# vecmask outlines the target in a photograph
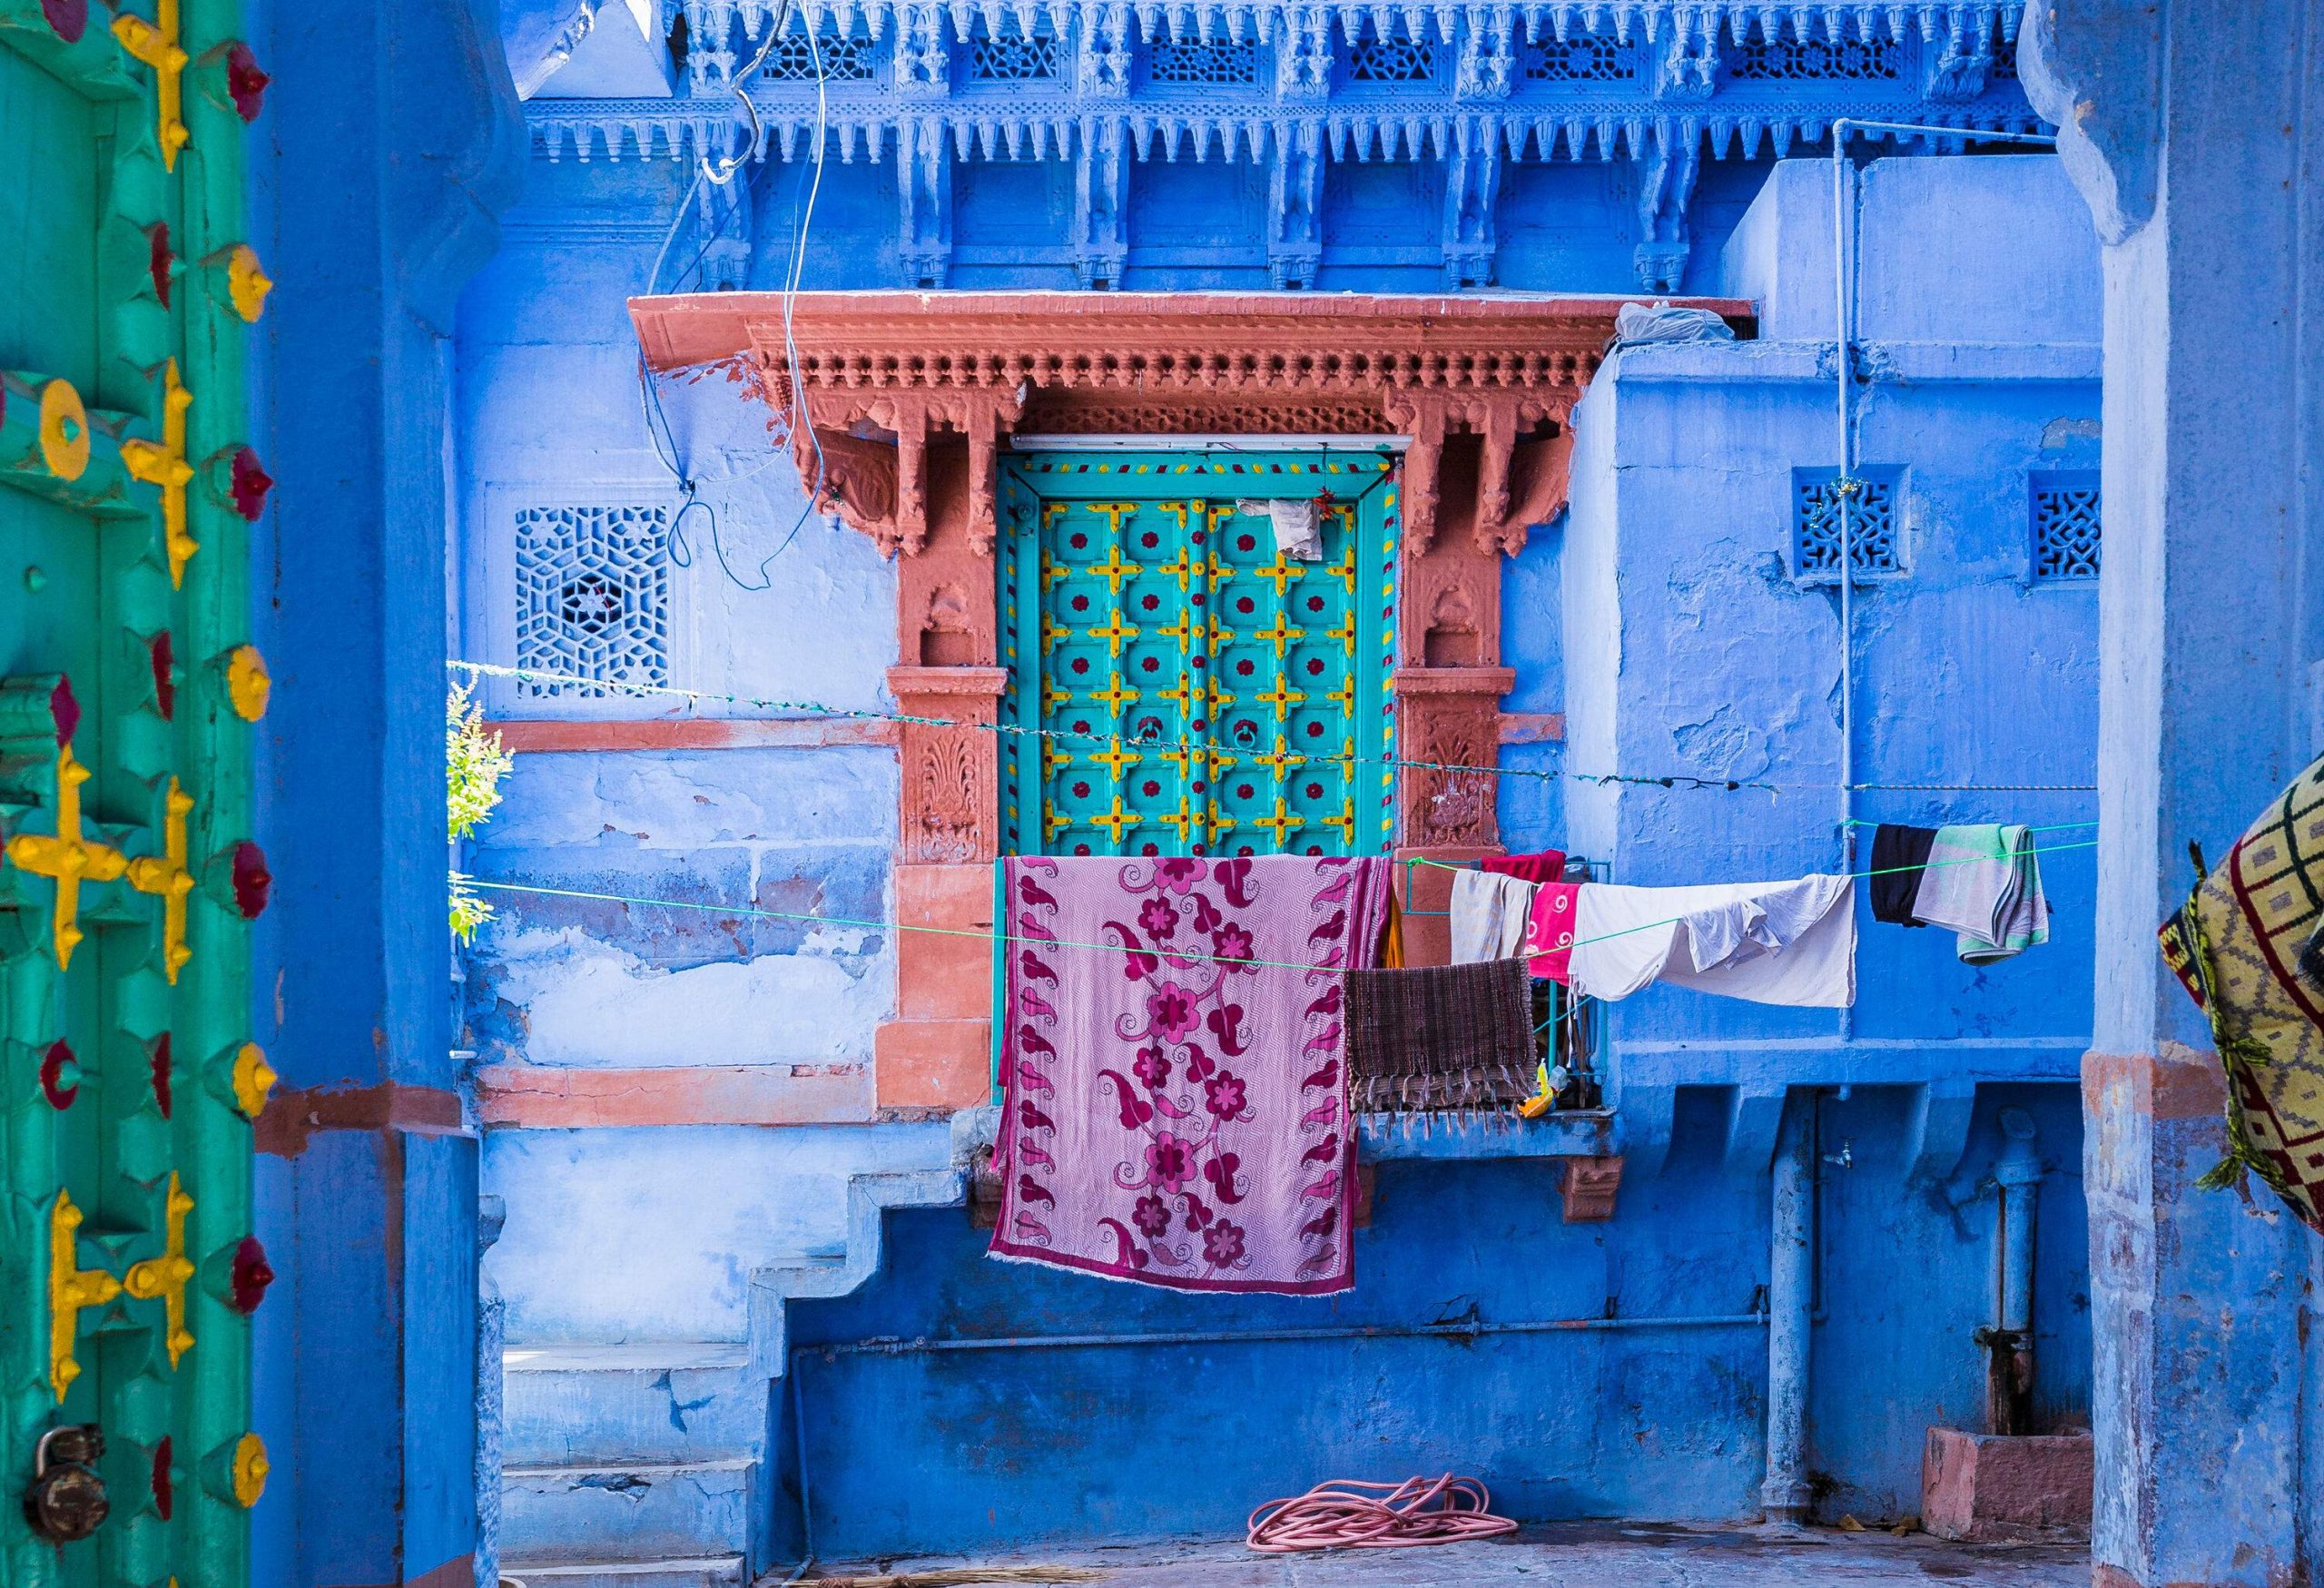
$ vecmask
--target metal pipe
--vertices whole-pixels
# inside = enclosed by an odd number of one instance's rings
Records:
[[[802,1344],[792,1348],[793,1363],[807,1356],[901,1356],[970,1351],[1092,1348],[1411,1338],[1467,1340],[1493,1336],[1664,1328],[1763,1327],[1769,1321],[1763,1312],[1726,1315],[1649,1316],[1403,1326],[1355,1326],[1248,1330],[1225,1329],[930,1339],[887,1337],[826,1344]]]
[[[2032,1306],[2034,1274],[2036,1208],[2043,1169],[2034,1145],[2038,1132],[2032,1118],[2024,1110],[2013,1107],[2000,1110],[1999,1122],[2006,1142],[1993,1169],[1998,1189],[1999,1261],[1995,1324],[1977,1336],[1988,1350],[1988,1415],[1993,1433],[2004,1435],[2029,1433],[2034,1369]]]
[[[1767,1399],[1767,1467],[1761,1493],[1763,1513],[1768,1523],[1797,1525],[1808,1519],[1811,1497],[1806,1477],[1806,1413],[1812,1323],[1814,1092],[1797,1093],[1787,1108],[1772,1172],[1770,1265],[1768,1293],[1768,1381]]]
[[[1943,135],[1973,142],[2055,145],[2048,135],[1973,133],[1963,129],[1841,117],[1830,124],[1834,220],[1836,380],[1837,448],[1834,497],[1837,512],[1840,650],[1840,708],[1837,807],[1841,873],[1854,873],[1857,853],[1854,796],[1857,787],[1854,755],[1856,736],[1853,679],[1853,499],[1856,492],[1852,406],[1854,378],[1854,283],[1849,266],[1856,225],[1856,174],[1846,153],[1854,133],[1866,130]],[[1856,1032],[1852,1004],[1838,1011],[1839,1037],[1851,1041]]]
[[[1837,449],[1834,490],[1839,529],[1840,721],[1838,814],[1843,873],[1854,870],[1854,795],[1853,627],[1852,594],[1854,581],[1851,499],[1855,490],[1851,409],[1853,380],[1852,282],[1848,271],[1848,248],[1854,212],[1854,171],[1847,159],[1847,131],[1854,123],[1841,118],[1832,126],[1834,224],[1836,366]]]

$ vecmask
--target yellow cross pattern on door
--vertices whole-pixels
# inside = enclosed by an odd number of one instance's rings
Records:
[[[70,744],[59,748],[55,773],[56,796],[55,831],[53,835],[21,833],[7,841],[5,857],[22,871],[52,879],[56,883],[52,929],[53,947],[60,969],[69,969],[73,952],[85,938],[77,922],[82,883],[109,882],[122,876],[129,863],[119,850],[84,836],[81,789],[92,774],[74,758]]]
[[[1231,459],[1160,448],[1148,457],[1133,452],[1049,453],[1000,459],[997,514],[1010,530],[997,547],[1010,683],[1001,708],[1009,724],[1076,742],[1073,757],[1052,754],[1030,736],[1003,745],[1008,844],[1020,853],[1149,854],[1374,852],[1389,840],[1393,802],[1375,804],[1351,786],[1358,755],[1390,752],[1394,725],[1386,696],[1392,602],[1356,601],[1357,571],[1396,567],[1393,459],[1313,459],[1295,449],[1238,448]],[[1322,561],[1301,561],[1275,543],[1267,513],[1246,510],[1253,500],[1315,501],[1324,476],[1346,494],[1321,504]]]
[[[1136,637],[1142,632],[1137,626],[1124,623],[1117,611],[1106,625],[1092,627],[1084,632],[1092,639],[1103,639],[1108,642],[1109,656],[1116,658],[1120,657],[1123,640]]]
[[[127,882],[136,891],[162,898],[163,916],[163,966],[167,981],[174,986],[180,972],[192,956],[185,942],[186,899],[195,884],[187,864],[186,819],[194,804],[172,775],[165,800],[165,854],[162,857],[143,857],[129,861],[126,870]]]

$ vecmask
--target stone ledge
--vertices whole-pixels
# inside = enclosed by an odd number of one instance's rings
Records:
[[[2094,1474],[2093,1441],[2085,1435],[2008,1436],[1933,1428],[1928,1431],[1924,1453],[1922,1521],[1926,1532],[1945,1540],[1983,1544],[2087,1539],[2092,1518]]]

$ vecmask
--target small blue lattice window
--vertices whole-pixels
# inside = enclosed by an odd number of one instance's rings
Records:
[[[1155,42],[1148,55],[1147,74],[1150,84],[1176,85],[1256,85],[1259,81],[1259,62],[1256,43],[1224,40],[1181,39]]]
[[[1028,35],[1019,30],[1013,18],[1005,18],[998,35],[980,28],[971,42],[968,75],[972,82],[1010,84],[1053,81],[1060,76],[1063,54],[1060,39],[1046,32]]]
[[[2091,580],[2099,577],[2102,549],[2102,521],[2099,472],[2093,470],[2035,470],[2029,480],[2033,577],[2042,582]]]
[[[1846,532],[1857,579],[1903,573],[1901,517],[1902,471],[1896,467],[1857,467],[1852,490],[1844,492],[1836,469],[1799,469],[1793,470],[1793,572],[1796,578],[1812,582],[1837,582],[1840,566],[1843,528],[1842,504],[1846,500]]]
[[[1569,83],[1629,81],[1640,75],[1640,58],[1636,46],[1620,43],[1612,37],[1595,35],[1579,35],[1563,40],[1549,39],[1534,44],[1525,58],[1524,79],[1537,83]]]
[[[874,77],[874,42],[862,35],[816,38],[812,44],[804,34],[790,34],[779,40],[769,53],[761,72],[762,79],[777,82],[816,82],[820,59],[822,79],[831,82],[865,82]]]
[[[1354,46],[1349,55],[1348,78],[1354,83],[1402,84],[1434,82],[1436,75],[1435,52],[1426,44],[1409,36],[1393,37],[1374,36],[1362,40]]]
[[[1892,81],[1899,75],[1897,47],[1894,40],[1769,38],[1760,36],[1745,42],[1730,61],[1730,74],[1738,81]]]
[[[2017,43],[2013,39],[2002,39],[1994,44],[1987,74],[1987,82],[2014,81],[2019,79]]]
[[[598,697],[623,693],[619,686],[661,685],[667,681],[668,637],[665,508],[635,506],[550,506],[520,508],[516,515],[517,666],[567,681],[522,680],[517,690],[526,695]]]

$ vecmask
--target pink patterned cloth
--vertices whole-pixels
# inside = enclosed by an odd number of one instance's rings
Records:
[[[1003,1194],[990,1253],[1183,1290],[1329,1294],[1353,1287],[1354,1139],[1344,1058],[1344,969],[1373,965],[1387,911],[1390,862],[1274,855],[1235,859],[1012,858],[1004,862],[1008,910],[1003,1113],[995,1153]]]
[[[1571,953],[1573,946],[1577,901],[1583,883],[1545,883],[1537,887],[1530,912],[1524,946],[1531,975],[1561,983],[1569,982]]]

